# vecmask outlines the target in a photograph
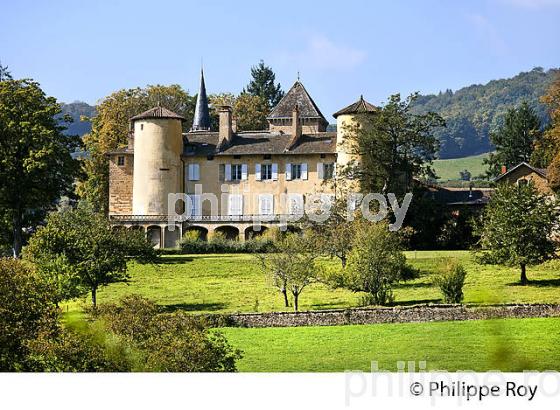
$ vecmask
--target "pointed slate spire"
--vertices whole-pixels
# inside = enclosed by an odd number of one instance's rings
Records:
[[[203,70],[201,67],[201,72],[200,87],[199,92],[197,98],[193,122],[191,131],[206,131],[210,130],[210,119],[208,101],[206,91]]]

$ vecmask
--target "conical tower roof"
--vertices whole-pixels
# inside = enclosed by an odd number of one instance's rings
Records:
[[[210,130],[210,120],[208,100],[206,92],[203,70],[201,69],[200,85],[199,92],[197,98],[194,115],[192,129],[194,131],[206,131]]]
[[[379,109],[373,105],[365,100],[364,99],[362,94],[359,100],[352,104],[340,110],[333,114],[333,117],[336,118],[340,115],[357,114],[361,114],[375,112]]]

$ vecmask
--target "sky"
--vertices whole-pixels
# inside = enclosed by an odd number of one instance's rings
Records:
[[[193,1],[139,0],[83,1],[0,0],[0,60],[16,78],[33,78],[41,84],[46,93],[64,102],[79,100],[93,104],[118,89],[157,84],[179,84],[191,93],[197,93],[200,67],[203,62],[208,93],[240,92],[250,79],[250,67],[262,60],[272,67],[284,90],[289,89],[298,76],[325,116],[332,122],[332,113],[358,99],[361,94],[371,103],[381,104],[392,94],[399,92],[404,95],[417,91],[427,94],[513,76],[538,66],[547,69],[560,66],[560,0],[413,0],[357,1],[351,0],[325,1],[221,1],[203,0]]]

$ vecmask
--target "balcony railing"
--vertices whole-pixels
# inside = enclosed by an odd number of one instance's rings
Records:
[[[296,222],[294,215],[277,214],[271,215],[257,215],[241,215],[235,216],[225,215],[210,215],[192,216],[188,217],[184,216],[179,216],[174,220],[177,222],[254,222],[259,221],[265,223],[267,222],[292,221]],[[169,222],[169,215],[110,215],[110,220],[117,222]]]

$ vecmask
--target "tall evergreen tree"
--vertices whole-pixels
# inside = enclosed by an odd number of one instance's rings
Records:
[[[488,166],[487,174],[490,176],[497,176],[500,172],[502,166],[506,166],[508,169],[516,165],[521,162],[529,162],[536,142],[540,139],[542,135],[541,122],[534,109],[525,101],[517,108],[513,108],[509,109],[505,116],[503,125],[495,132],[490,134],[490,138],[496,149],[496,153],[491,155],[484,161]]]
[[[261,60],[258,65],[251,68],[251,73],[252,79],[244,91],[245,91],[252,95],[261,97],[267,102],[269,109],[275,106],[280,100],[284,96],[284,92],[282,91],[280,83],[275,84],[275,75],[271,68],[265,65],[263,60]]]
[[[1,61],[0,62],[0,82],[2,81],[11,80],[12,78],[11,74],[8,70],[8,66],[2,66]]]

